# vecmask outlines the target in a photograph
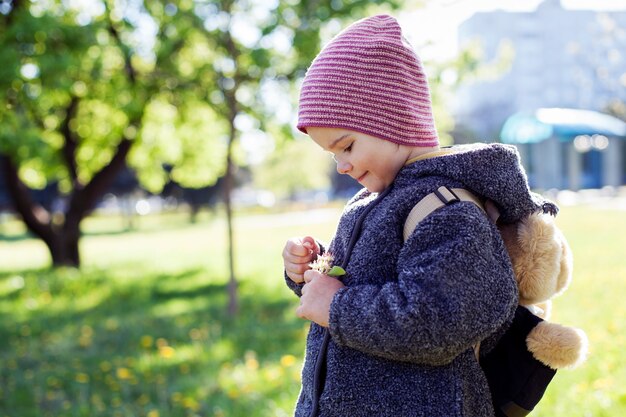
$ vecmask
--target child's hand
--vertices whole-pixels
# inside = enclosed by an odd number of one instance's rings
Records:
[[[285,246],[282,254],[284,262],[284,266],[287,276],[296,283],[300,283],[304,282],[304,272],[310,269],[309,263],[313,261],[320,252],[320,249],[314,238],[308,236],[301,238],[293,238],[288,240]]]
[[[328,327],[329,323],[330,306],[333,298],[337,291],[345,285],[337,279],[310,269],[304,273],[304,278],[305,284],[302,289],[302,295],[300,299],[300,305],[296,311],[298,317],[310,320],[324,327]]]

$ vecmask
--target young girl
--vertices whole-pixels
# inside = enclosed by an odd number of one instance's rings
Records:
[[[286,283],[301,300],[296,315],[311,321],[302,376],[302,387],[295,413],[299,417],[417,416],[440,417],[494,415],[488,386],[472,347],[481,341],[481,352],[489,351],[512,319],[519,298],[510,262],[497,228],[475,204],[461,201],[442,207],[420,222],[405,243],[402,232],[407,216],[416,203],[442,186],[464,188],[495,202],[501,212],[500,221],[511,222],[539,209],[543,203],[530,193],[518,156],[512,147],[493,145],[440,149],[432,114],[429,90],[421,62],[403,36],[395,18],[384,15],[358,21],[336,36],[319,54],[307,72],[301,89],[298,128],[309,135],[321,148],[334,154],[338,171],[357,180],[364,187],[347,203],[332,241],[328,247],[308,236],[288,240],[283,251]],[[312,270],[308,264],[325,251],[333,254],[335,265],[343,265],[347,273],[338,279]]]

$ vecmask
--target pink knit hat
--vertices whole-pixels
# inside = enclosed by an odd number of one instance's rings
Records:
[[[399,144],[424,147],[435,146],[439,143],[433,117],[428,83],[419,58],[403,36],[399,24],[392,16],[378,15],[356,22],[337,35],[317,56],[306,73],[300,93],[298,129],[305,133],[307,127],[331,127],[348,129],[364,133]]]

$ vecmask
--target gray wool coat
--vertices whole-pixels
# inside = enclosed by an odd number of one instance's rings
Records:
[[[481,340],[481,352],[488,351],[510,323],[519,299],[510,262],[498,230],[473,203],[458,202],[437,210],[419,224],[405,244],[402,234],[404,222],[409,212],[418,201],[441,186],[466,188],[496,203],[501,212],[501,221],[514,222],[548,204],[530,191],[515,147],[497,144],[454,147],[452,154],[416,161],[402,168],[395,179],[390,192],[365,218],[360,236],[349,259],[343,281],[346,286],[334,296],[331,306],[329,327],[331,339],[328,347],[318,417],[422,416],[426,417],[493,416],[489,388],[471,347]],[[376,196],[363,188],[348,202],[340,219],[336,233],[328,249],[335,257],[335,264],[342,264],[351,233],[357,218]],[[295,417],[308,417],[312,406],[314,371],[324,329],[312,322],[307,340],[301,390],[295,412]],[[286,278],[287,285],[300,297],[302,286]]]

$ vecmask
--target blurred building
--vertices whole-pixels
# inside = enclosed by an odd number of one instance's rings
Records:
[[[470,131],[476,140],[501,141],[501,128],[510,116],[534,118],[538,109],[553,108],[583,109],[602,112],[614,101],[626,102],[626,12],[603,12],[584,10],[567,10],[562,7],[559,0],[545,0],[533,12],[515,12],[497,11],[476,13],[459,27],[459,43],[461,47],[477,41],[481,44],[486,62],[498,60],[498,52],[505,43],[512,47],[514,55],[509,69],[490,80],[481,79],[465,84],[458,93],[454,113],[461,130]],[[585,139],[578,139],[579,147],[574,147],[574,139],[579,136],[605,135],[611,132],[595,132],[584,129],[574,134],[563,135],[558,132],[542,139],[525,142],[522,150],[527,156],[536,148],[530,184],[541,188],[593,187],[626,183],[624,136],[607,136],[611,146],[587,148],[579,144]],[[588,164],[597,165],[594,172],[604,173],[581,179],[574,179],[575,163],[583,169],[589,157],[595,161]],[[562,156],[554,160],[557,151],[547,153],[537,150],[551,138],[564,148],[557,152]],[[601,154],[592,157],[596,152],[616,154],[612,159]],[[578,149],[580,159],[566,156]],[[577,117],[581,114],[561,112],[561,116]],[[522,127],[518,122],[509,125],[509,138],[516,136],[511,133],[512,125]],[[554,166],[549,170],[537,171],[542,166]],[[609,159],[612,169],[604,167]]]
[[[626,171],[625,167],[626,155],[626,123],[614,117],[594,111],[559,108],[541,108],[532,113],[520,112],[508,118],[503,126],[500,138],[502,142],[516,145],[520,153],[522,162],[526,169],[531,187],[542,189],[566,189],[575,190],[593,188],[601,188],[605,186],[617,187],[626,183]]]

